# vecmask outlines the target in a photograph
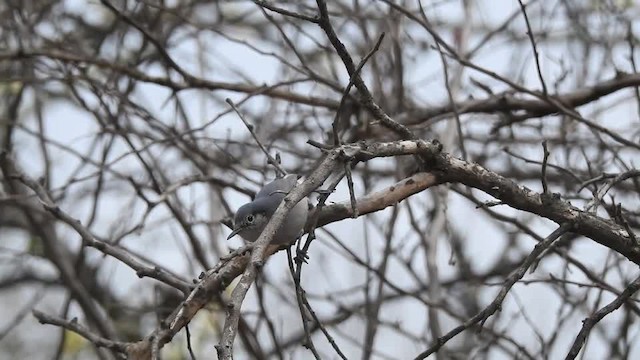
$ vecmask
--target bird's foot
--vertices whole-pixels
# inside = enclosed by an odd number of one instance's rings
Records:
[[[308,263],[308,261],[309,257],[306,251],[302,249],[298,248],[296,250],[296,256],[294,257],[294,261],[299,265],[303,263],[309,264]]]

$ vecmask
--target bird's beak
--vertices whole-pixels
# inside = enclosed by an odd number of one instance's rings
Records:
[[[241,228],[237,228],[233,230],[227,238],[228,241],[230,239],[239,233],[243,228],[239,227]]]

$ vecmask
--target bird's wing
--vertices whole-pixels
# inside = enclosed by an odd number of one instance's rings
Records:
[[[288,193],[296,184],[297,180],[297,176],[295,174],[291,174],[281,178],[277,178],[271,182],[267,184],[256,194],[255,199],[264,198],[268,197],[274,193]]]

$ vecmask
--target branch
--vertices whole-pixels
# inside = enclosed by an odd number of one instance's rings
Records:
[[[532,31],[528,16],[526,10],[526,5],[521,1],[523,0],[518,0],[525,22],[527,29],[527,34],[530,40],[532,47],[538,75],[543,91],[544,96],[548,95],[547,87],[543,77],[540,63],[538,50],[536,44],[533,31]]]
[[[492,113],[510,111],[526,111],[526,118],[547,116],[558,112],[558,108],[544,100],[515,97],[511,92],[497,94],[484,99],[474,99],[456,102],[455,105],[449,104],[431,107],[427,109],[409,112],[394,116],[403,124],[408,126],[420,124],[432,118],[453,113],[454,105],[459,114],[480,113]],[[588,104],[622,89],[640,87],[640,73],[619,73],[613,78],[574,91],[549,95],[568,107],[573,108]],[[525,118],[519,118],[521,122]]]
[[[32,228],[42,241],[46,257],[57,269],[60,280],[67,288],[72,296],[78,303],[89,320],[98,330],[102,336],[109,338],[116,338],[115,327],[111,321],[97,306],[88,290],[79,278],[76,270],[73,265],[72,255],[65,246],[61,245],[56,233],[53,221],[38,221],[33,213],[29,211],[30,206],[21,208]],[[3,176],[6,181],[7,189],[14,195],[25,193],[24,184],[15,181],[16,175],[20,173],[15,164],[6,151],[1,151],[0,156],[0,166]],[[42,187],[39,183],[29,177],[24,180],[36,186]]]
[[[126,64],[119,64],[113,61],[90,57],[85,57],[72,53],[63,52],[56,50],[35,50],[30,51],[0,52],[0,60],[11,60],[18,61],[42,57],[67,63],[86,64],[92,65],[98,68],[116,72],[142,82],[155,84],[176,91],[191,89],[205,89],[213,91],[221,90],[249,94],[262,94],[269,97],[295,103],[325,108],[334,110],[338,108],[339,102],[329,99],[303,95],[288,91],[280,90],[274,87],[249,85],[244,83],[232,83],[206,80],[192,76],[182,81],[176,81],[167,76],[155,76],[144,73]]]
[[[537,244],[531,252],[525,259],[521,265],[505,281],[505,283],[491,303],[485,308],[473,317],[449,332],[443,336],[436,339],[433,345],[423,352],[418,355],[415,359],[424,359],[437,351],[451,339],[463,331],[473,326],[479,322],[482,324],[497,311],[501,309],[501,305],[512,286],[524,276],[529,268],[541,253],[546,249],[559,237],[571,228],[571,224],[567,223],[560,226],[541,242]]]
[[[576,338],[570,350],[565,359],[573,359],[577,356],[585,342],[592,328],[607,315],[618,309],[621,305],[631,298],[632,295],[640,289],[640,277],[637,277],[619,296],[610,303],[597,311],[591,316],[583,320],[583,326]]]
[[[275,5],[270,4],[265,1],[261,0],[252,0],[256,5],[260,6],[272,11],[280,14],[284,16],[291,17],[310,22],[315,23],[318,21],[316,16],[312,16],[306,15],[275,6]]]
[[[125,249],[120,247],[98,239],[77,219],[74,218],[61,209],[51,198],[45,188],[38,182],[20,171],[8,154],[3,153],[0,160],[4,163],[7,169],[5,173],[5,177],[16,179],[28,187],[35,193],[45,210],[52,214],[55,218],[72,227],[81,237],[84,245],[95,248],[106,255],[112,256],[128,266],[135,271],[137,276],[141,277],[150,277],[155,279],[186,293],[190,291],[192,285],[158,266],[147,266],[137,259]]]
[[[415,137],[411,131],[405,126],[395,121],[373,100],[373,97],[357,70],[355,65],[345,46],[339,39],[330,22],[327,6],[325,0],[316,0],[319,11],[319,17],[318,24],[324,32],[343,62],[348,73],[362,98],[361,101],[377,120],[381,122],[386,127],[393,131],[400,137],[404,139],[414,139]]]
[[[259,139],[257,135],[254,130],[254,126],[247,121],[243,115],[236,106],[234,102],[229,98],[225,100],[236,113],[252,136],[258,146],[266,156],[268,160],[268,163],[274,166],[279,176],[284,176],[287,174],[280,164],[269,152]]]
[[[391,206],[395,206],[401,201],[409,197],[426,189],[439,184],[438,180],[434,174],[424,172],[420,172],[402,180],[393,185],[365,196],[357,200],[357,211],[360,216],[379,211]],[[320,214],[318,221],[318,226],[322,226],[348,218],[352,218],[354,214],[350,200],[342,202],[336,203],[324,207]],[[304,228],[308,229],[308,226]]]
[[[559,224],[570,223],[574,225],[572,232],[585,236],[617,252],[636,264],[640,264],[640,246],[633,241],[633,237],[624,227],[613,222],[577,208],[567,201],[561,199],[560,194],[541,194],[534,191],[496,173],[488,170],[477,164],[463,161],[443,152],[437,157],[436,164],[438,182],[445,182],[460,183],[482,191],[496,198],[511,207],[538,215],[553,221]]]
[[[122,358],[125,358],[126,350],[128,343],[109,340],[98,335],[92,332],[87,328],[78,323],[77,319],[67,320],[47,315],[37,310],[33,310],[33,315],[38,319],[41,324],[48,324],[58,326],[74,332],[83,337],[98,347],[103,347],[111,350],[119,354],[123,355]]]

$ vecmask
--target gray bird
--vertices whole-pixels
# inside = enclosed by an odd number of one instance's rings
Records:
[[[250,242],[256,241],[262,232],[269,220],[284,198],[296,184],[298,176],[291,174],[275,180],[265,185],[257,194],[254,200],[240,207],[237,211],[234,217],[234,229],[228,237],[229,239],[238,234],[246,240]],[[272,244],[287,244],[292,242],[302,235],[304,226],[307,220],[308,206],[307,198],[304,198],[294,206],[289,213],[271,241]]]

